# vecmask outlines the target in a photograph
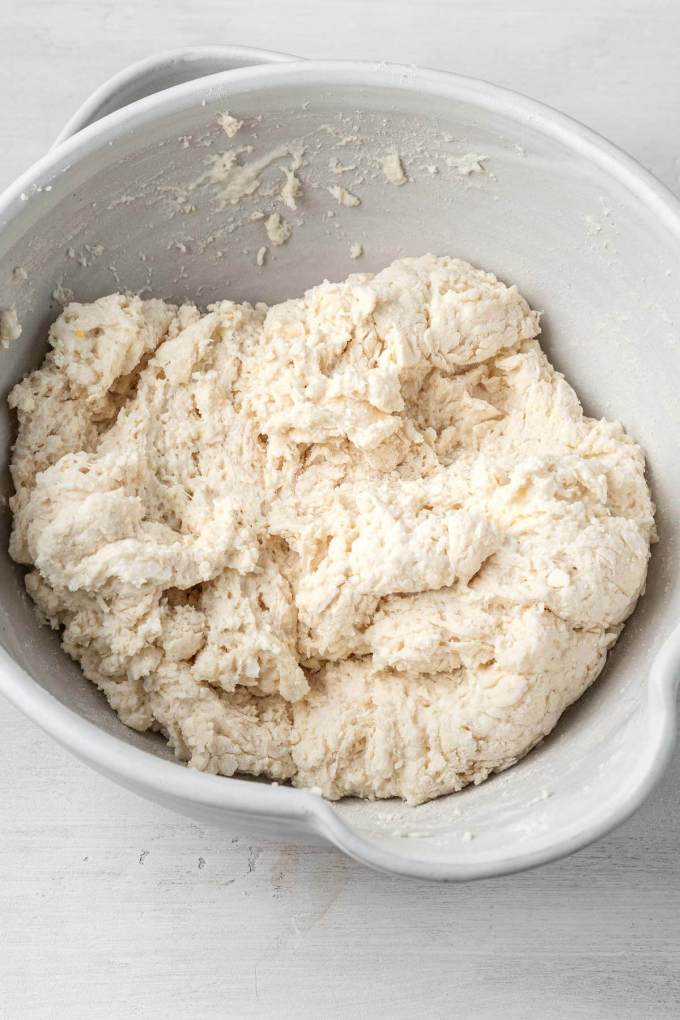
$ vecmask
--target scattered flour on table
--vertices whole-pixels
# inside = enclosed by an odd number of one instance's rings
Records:
[[[519,760],[554,727],[562,712],[593,682],[643,588],[654,524],[642,453],[618,423],[586,418],[572,389],[548,362],[538,342],[539,318],[515,289],[457,259],[426,256],[397,261],[376,275],[356,275],[272,307],[219,302],[202,315],[196,308],[118,295],[67,307],[50,330],[51,354],[10,394],[20,424],[11,468],[15,489],[10,553],[28,569],[26,588],[74,658],[130,727],[159,730],[191,767],[227,775],[240,771],[320,790],[326,797],[401,797],[414,804],[483,780]]]

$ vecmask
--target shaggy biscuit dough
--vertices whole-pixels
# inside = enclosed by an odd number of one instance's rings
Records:
[[[268,309],[222,301],[207,312],[117,295],[67,307],[51,329],[51,354],[9,396],[20,420],[12,468],[15,490],[11,555],[29,568],[26,587],[66,648],[130,727],[161,730],[178,756],[198,769],[230,775],[238,771],[320,788],[327,797],[401,797],[414,804],[475,782],[516,762],[551,730],[564,710],[593,682],[643,588],[654,524],[642,453],[619,424],[585,418],[575,393],[549,363],[537,342],[539,319],[515,289],[457,259],[429,257],[399,260],[375,276],[355,275]]]

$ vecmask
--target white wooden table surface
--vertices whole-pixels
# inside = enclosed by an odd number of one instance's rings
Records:
[[[564,862],[508,879],[447,888],[373,875],[334,851],[249,842],[246,834],[206,830],[138,799],[80,766],[3,701],[0,705],[0,1011],[1,1020],[129,1018],[426,1017],[650,1020],[680,1016],[680,755],[642,811],[616,833]],[[239,43],[319,57],[379,58],[446,68],[507,84],[577,116],[627,149],[680,192],[680,3],[676,0],[396,0],[97,0],[0,0],[0,188],[43,153],[60,126],[93,87],[126,64],[155,50],[190,44]]]

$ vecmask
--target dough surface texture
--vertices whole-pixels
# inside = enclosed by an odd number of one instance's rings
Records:
[[[196,308],[119,295],[67,306],[50,331],[51,350],[41,367],[16,386],[9,398],[20,422],[13,460],[11,556],[29,567],[25,584],[45,620],[61,632],[63,646],[131,728],[160,730],[180,758],[196,769],[227,775],[242,772],[320,789],[326,797],[402,798],[414,804],[480,781],[517,761],[544,737],[595,678],[644,586],[654,521],[641,450],[617,423],[586,418],[572,389],[546,358],[538,342],[539,317],[514,288],[454,257],[401,258],[376,275],[354,275],[269,308],[221,301],[202,315]]]

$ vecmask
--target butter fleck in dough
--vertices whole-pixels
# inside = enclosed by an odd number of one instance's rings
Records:
[[[13,461],[11,556],[28,567],[26,588],[87,677],[101,689],[123,721],[138,730],[158,729],[191,767],[225,775],[243,772],[319,789],[326,797],[401,797],[414,805],[512,766],[551,730],[564,710],[593,682],[644,586],[654,524],[642,453],[619,424],[585,418],[576,395],[539,348],[539,319],[516,290],[460,260],[427,256],[399,260],[376,275],[355,275],[270,308],[219,302],[202,315],[197,309],[113,294],[88,305],[70,303],[51,329],[51,354],[9,396],[20,423]]]

